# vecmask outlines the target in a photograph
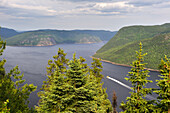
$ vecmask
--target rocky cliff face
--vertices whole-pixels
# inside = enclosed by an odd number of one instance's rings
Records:
[[[99,42],[102,41],[98,38],[94,36],[90,36],[92,37],[84,37],[78,41],[80,42],[78,43],[90,43],[88,44],[93,43]]]
[[[47,46],[56,45],[56,43],[54,39],[50,38],[41,38],[37,45],[34,46]]]
[[[100,37],[90,34],[87,34],[75,31],[61,31],[53,30],[55,31],[50,30],[44,31],[38,30],[40,31],[35,31],[25,32],[15,36],[11,37],[6,40],[7,41],[7,45],[14,46],[49,46],[58,44],[67,43],[94,43],[102,41],[100,38]]]
[[[32,37],[32,39],[26,39],[22,41],[19,42],[19,45],[24,46],[47,46],[56,45],[56,43],[54,39],[49,37],[46,38],[42,37],[44,38],[40,38],[34,39],[37,37]]]

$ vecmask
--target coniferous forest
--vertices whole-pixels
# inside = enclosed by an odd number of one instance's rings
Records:
[[[132,83],[132,89],[131,96],[126,98],[127,102],[122,102],[121,105],[117,105],[115,92],[113,95],[113,102],[111,102],[106,98],[108,97],[106,91],[102,86],[103,85],[102,81],[103,75],[101,74],[102,70],[102,64],[99,59],[94,58],[90,67],[84,62],[86,61],[83,57],[76,58],[76,54],[74,54],[71,60],[67,59],[64,50],[59,49],[57,54],[53,58],[53,59],[48,61],[47,72],[47,80],[43,82],[43,85],[40,92],[37,94],[40,98],[38,104],[35,108],[29,109],[28,105],[29,101],[28,100],[30,94],[38,88],[32,84],[24,84],[25,80],[22,79],[24,75],[20,73],[18,66],[14,67],[9,73],[6,72],[4,67],[6,60],[2,59],[0,62],[0,113],[32,113],[36,112],[41,113],[117,113],[116,106],[118,106],[122,109],[122,113],[170,113],[170,59],[166,56],[161,60],[159,68],[160,73],[159,77],[161,78],[157,82],[157,86],[160,88],[147,88],[146,84],[153,81],[148,80],[149,75],[149,71],[144,67],[148,64],[144,63],[143,64],[146,53],[142,53],[142,42],[139,45],[139,51],[136,52],[136,61],[132,62],[131,66],[132,66],[131,70],[125,79]],[[156,100],[148,100],[144,97],[153,93],[159,94]],[[6,46],[6,42],[0,40],[0,55],[2,55],[4,50]]]

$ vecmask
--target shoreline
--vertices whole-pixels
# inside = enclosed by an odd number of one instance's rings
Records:
[[[17,46],[11,45],[7,45],[5,46],[12,47],[46,47],[55,46],[56,44],[55,45],[51,45],[43,46]]]
[[[7,45],[5,46],[14,47],[48,47],[57,45],[62,44],[93,44],[102,42],[104,41],[99,41],[101,42],[94,42],[80,43],[60,43],[51,45],[41,46],[34,45],[30,46],[32,45],[28,46],[23,46],[25,45],[21,46],[23,45],[16,46],[14,45]]]
[[[113,62],[106,60],[100,59],[102,58],[96,58],[98,59],[99,59],[104,62],[110,63],[115,65],[128,67],[133,67],[131,66],[126,64],[122,64]],[[160,72],[159,71],[159,70],[147,68],[144,68],[150,71]],[[91,58],[95,58],[97,57],[90,56]]]

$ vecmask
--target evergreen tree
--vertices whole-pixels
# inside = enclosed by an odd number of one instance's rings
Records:
[[[46,82],[45,80],[43,87],[42,86],[43,91],[42,91],[38,94],[40,98],[41,98],[39,102],[39,106],[36,107],[37,111],[41,113],[47,112],[51,113],[62,112],[66,111],[70,103],[71,105],[71,99],[69,95],[70,91],[72,91],[72,87],[67,83],[66,71],[66,67],[68,63],[69,60],[64,57],[66,57],[66,53],[61,49],[59,47],[58,54],[52,58],[54,58],[54,61],[50,60],[49,59],[48,65],[49,63],[49,67],[47,67],[47,75],[48,77]]]
[[[102,70],[102,64],[99,59],[93,58],[93,63],[92,61],[91,66],[89,78],[90,81],[87,83],[91,83],[91,87],[94,92],[94,101],[95,105],[94,103],[95,106],[92,108],[96,109],[94,111],[98,113],[107,113],[112,111],[112,107],[110,101],[106,98],[108,98],[107,92],[106,94],[106,88],[104,89],[103,87],[102,89],[103,83],[101,81],[104,76],[101,74]]]
[[[6,73],[4,66],[4,65],[6,61],[7,60],[3,59],[0,62],[0,108],[2,108],[3,104],[6,100],[10,100],[9,101],[7,105],[7,108],[11,110],[10,111],[11,113],[22,112],[29,112],[28,103],[30,102],[26,99],[28,99],[31,92],[35,91],[36,87],[32,84],[27,85],[29,84],[21,85],[23,84],[25,80],[22,80],[22,79],[24,75],[20,75],[20,70],[19,72],[18,66],[14,67],[9,73]],[[6,42],[5,42],[1,40],[0,43],[0,55],[2,55],[3,51],[5,48]],[[14,80],[13,82],[11,78],[15,79]]]
[[[85,60],[85,59],[81,57],[80,59],[77,59],[74,53],[73,58],[69,63],[69,68],[67,74],[68,79],[68,83],[72,86],[73,86],[73,92],[71,94],[73,98],[72,109],[69,109],[73,112],[79,112],[84,113],[82,112],[86,113],[89,112],[87,107],[85,106],[90,102],[88,101],[92,100],[90,96],[87,88],[86,89],[87,79],[86,75],[88,71],[87,72],[88,68],[87,70],[87,65],[83,63]]]
[[[141,63],[145,60],[144,59],[143,57],[147,54],[142,54],[142,43],[140,43],[139,46],[140,46],[140,50],[136,52],[137,54],[137,60],[132,63],[132,67],[133,66],[131,70],[127,76],[129,76],[129,78],[124,78],[127,80],[131,82],[133,86],[133,89],[132,87],[133,92],[131,92],[131,96],[129,97],[127,97],[127,102],[125,103],[123,102],[121,103],[121,107],[124,111],[124,113],[142,113],[149,113],[153,110],[153,106],[152,101],[149,101],[143,98],[148,94],[151,94],[152,88],[145,88],[146,83],[151,82],[152,82],[151,80],[147,80],[147,77],[149,77],[148,72],[150,71],[146,70],[145,71],[145,67],[146,63]]]
[[[158,88],[155,92],[160,95],[157,97],[158,101],[156,108],[157,108],[156,111],[157,112],[166,113],[170,113],[170,62],[167,57],[166,55],[165,57],[165,62],[163,59],[161,60],[160,71],[161,75],[159,76],[161,79],[156,81],[158,82],[157,85],[159,86],[159,90]]]
[[[117,113],[116,109],[117,105],[117,98],[116,93],[117,92],[113,91],[112,104],[113,109],[113,113]]]
[[[89,68],[85,62],[85,59],[81,57],[78,59],[76,58],[76,54],[74,54],[72,60],[71,59],[68,63],[68,59],[64,59],[66,54],[62,51],[64,50],[59,49],[58,53],[59,54],[54,57],[54,61],[49,60],[49,67],[47,67],[48,78],[47,79],[42,88],[44,90],[39,93],[39,97],[41,98],[39,102],[39,106],[36,107],[37,111],[41,113],[47,112],[54,113],[52,112],[79,113],[103,113],[110,112],[112,109],[111,104],[107,97],[106,89],[102,89],[102,85],[96,75],[91,74],[93,69],[90,72]],[[94,68],[96,69],[94,65],[93,68]]]
[[[112,109],[110,101],[107,99],[107,95],[106,91],[107,90],[102,88],[103,83],[100,83],[101,80],[102,79],[97,76],[98,75],[104,76],[97,71],[102,71],[96,66],[101,66],[101,64],[97,59],[93,59],[94,62],[92,62],[92,69],[88,69],[87,64],[83,63],[85,62],[85,59],[81,57],[79,58],[81,59],[77,59],[74,53],[73,57],[73,61],[72,59],[69,64],[68,77],[70,85],[72,85],[74,88],[73,96],[74,98],[72,109],[73,111],[71,112],[86,113],[106,113],[111,111]],[[96,72],[95,76],[94,74],[94,69]],[[86,73],[89,72],[90,72],[90,74]],[[98,63],[100,64],[97,64]]]
[[[9,100],[6,101],[2,104],[0,109],[0,113],[10,113],[10,109],[7,108],[7,104],[9,103]]]
[[[103,66],[102,65],[102,64],[99,59],[93,58],[93,62],[91,64],[92,69],[90,69],[92,75],[93,75],[97,78],[97,82],[99,82],[99,84],[104,76],[101,74]]]

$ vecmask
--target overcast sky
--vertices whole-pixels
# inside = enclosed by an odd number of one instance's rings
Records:
[[[24,30],[47,29],[52,29],[67,30],[78,29],[109,30],[114,31],[119,30],[122,26],[137,25],[153,25],[166,23],[170,23],[170,0],[0,0],[0,26],[5,27],[11,28],[22,31]]]

